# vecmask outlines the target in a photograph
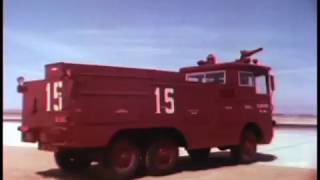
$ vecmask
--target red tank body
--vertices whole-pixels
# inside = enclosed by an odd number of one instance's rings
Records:
[[[273,136],[272,117],[272,104],[273,78],[268,67],[247,62],[236,61],[225,63],[206,63],[198,66],[182,68],[177,72],[105,66],[58,63],[45,65],[45,80],[23,82],[20,77],[18,89],[23,95],[22,125],[19,129],[22,133],[22,141],[38,143],[39,149],[58,152],[82,150],[86,149],[91,161],[96,160],[95,156],[102,149],[112,149],[114,142],[125,137],[136,144],[139,148],[148,147],[156,138],[165,137],[179,146],[185,147],[190,154],[195,150],[217,147],[222,149],[240,147],[245,131],[249,130],[253,132],[256,144],[269,144]]]

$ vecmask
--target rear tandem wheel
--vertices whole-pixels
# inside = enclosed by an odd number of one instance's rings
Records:
[[[54,152],[54,155],[55,161],[59,168],[63,170],[63,171],[67,171],[72,172],[81,171],[86,169],[90,166],[91,162],[91,161],[88,157],[84,152],[69,150],[59,150],[61,151]]]
[[[110,149],[107,150],[103,160],[102,165],[110,172],[113,177],[113,179],[132,179],[135,174],[140,163],[141,153],[141,152],[137,145],[131,141],[127,138],[120,138],[115,141],[111,144]]]
[[[147,148],[145,152],[145,158],[144,156],[145,163],[145,167],[148,174],[153,175],[162,175],[167,174],[173,171],[177,163],[179,153],[178,149],[178,145],[175,141],[170,138],[159,138],[159,139],[152,141]]]

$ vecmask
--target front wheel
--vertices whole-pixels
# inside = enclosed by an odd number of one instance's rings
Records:
[[[231,155],[233,159],[236,163],[249,163],[253,161],[255,157],[257,149],[257,138],[254,132],[250,130],[246,130],[242,135],[241,142],[239,146],[234,146],[236,147],[231,148]]]
[[[91,161],[90,160],[86,154],[81,152],[73,151],[67,150],[69,151],[58,151],[54,153],[54,156],[57,166],[64,171],[71,171],[69,172],[79,171],[87,169],[90,165]]]
[[[178,151],[178,147],[177,143],[169,138],[162,138],[152,142],[146,150],[145,157],[145,167],[149,175],[160,175],[167,174],[173,171],[176,165],[179,153]]]

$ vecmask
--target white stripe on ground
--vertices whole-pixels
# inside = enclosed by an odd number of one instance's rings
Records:
[[[21,120],[21,116],[19,115],[4,115],[3,118],[5,120],[9,119],[10,121],[12,119],[17,120]]]

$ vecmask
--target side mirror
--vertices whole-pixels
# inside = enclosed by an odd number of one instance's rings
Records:
[[[275,89],[274,76],[272,75],[270,75],[270,80],[271,90],[274,91]]]

